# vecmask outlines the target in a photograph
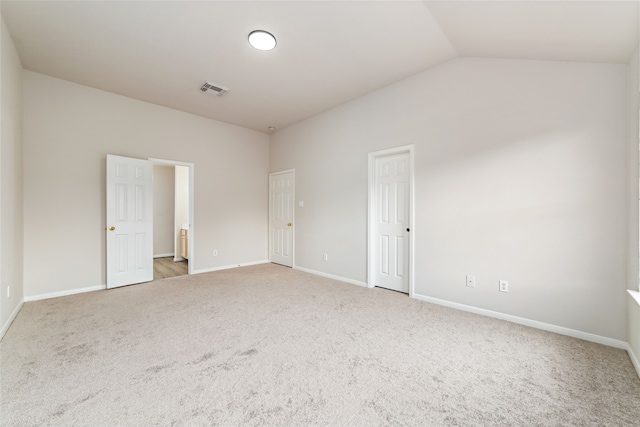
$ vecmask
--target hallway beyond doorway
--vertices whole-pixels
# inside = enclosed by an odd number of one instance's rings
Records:
[[[167,278],[180,276],[188,274],[188,261],[186,260],[175,262],[173,261],[173,257],[164,257],[160,258],[154,258],[153,279],[156,280]]]

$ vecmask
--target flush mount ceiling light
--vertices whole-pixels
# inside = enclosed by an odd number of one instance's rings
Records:
[[[270,33],[263,30],[256,30],[249,33],[248,40],[250,45],[259,50],[265,50],[263,51],[272,50],[276,45],[276,40],[274,36]]]

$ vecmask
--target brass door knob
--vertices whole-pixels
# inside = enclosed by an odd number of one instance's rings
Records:
[[[115,230],[115,226],[111,226],[109,229],[110,231],[114,231]]]
[[[292,226],[292,223],[290,223],[286,224],[290,227]]]

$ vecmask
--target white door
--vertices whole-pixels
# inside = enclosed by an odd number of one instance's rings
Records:
[[[409,153],[402,153],[375,158],[374,183],[374,199],[372,217],[373,223],[372,280],[373,285],[386,288],[405,293],[409,293],[409,266],[410,186]]]
[[[152,163],[148,161],[111,155],[107,155],[107,186],[106,190],[107,198],[106,229],[107,257],[107,289],[136,283],[147,282],[153,280],[153,200]]]
[[[286,172],[271,174],[270,177],[270,261],[279,264],[290,267],[293,267],[293,229],[294,211],[293,207],[294,199],[294,175],[293,171],[286,171]]]

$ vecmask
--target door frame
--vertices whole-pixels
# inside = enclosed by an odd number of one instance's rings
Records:
[[[155,158],[147,158],[151,163],[155,165],[180,166],[189,167],[189,230],[188,249],[189,259],[187,264],[188,268],[188,275],[192,275],[195,267],[195,253],[194,249],[195,245],[195,228],[194,215],[195,195],[194,188],[195,166],[193,163]]]
[[[269,237],[268,256],[269,262],[272,262],[271,257],[273,240],[271,222],[272,213],[271,190],[271,181],[273,176],[288,173],[292,173],[292,183],[293,199],[292,220],[293,224],[292,229],[292,268],[296,268],[295,259],[295,240],[296,221],[295,217],[296,209],[295,168],[269,173],[268,188],[268,197],[269,201],[268,206],[268,217]]]
[[[369,288],[373,288],[374,266],[373,240],[376,229],[374,222],[375,198],[375,163],[378,158],[399,154],[408,153],[410,170],[409,183],[410,187],[409,192],[409,251],[408,258],[409,266],[408,270],[409,274],[409,297],[414,298],[414,237],[415,233],[414,218],[414,145],[412,144],[377,151],[368,153],[368,202],[367,219],[368,223],[367,232],[367,284]]]

